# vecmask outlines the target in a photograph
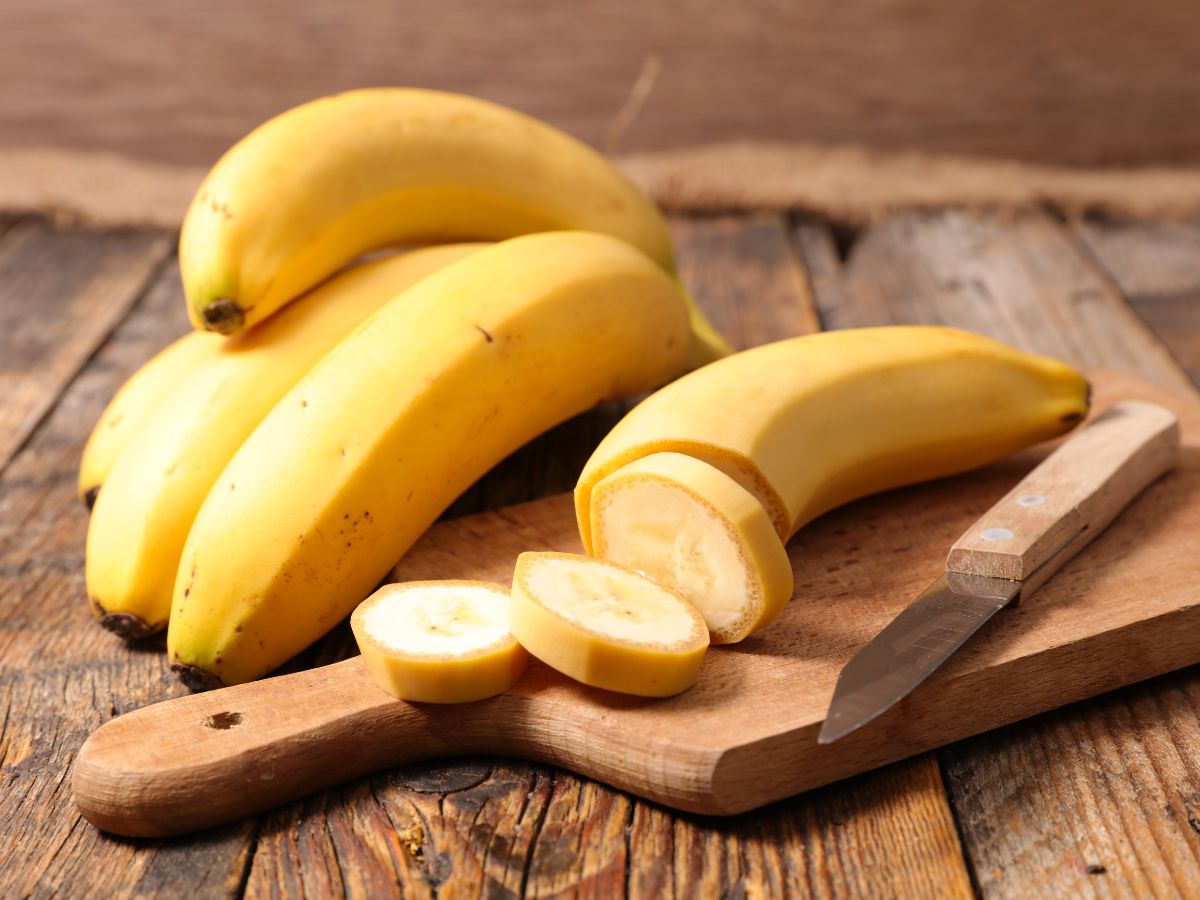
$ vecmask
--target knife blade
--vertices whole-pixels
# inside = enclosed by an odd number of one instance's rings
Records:
[[[858,652],[841,671],[818,741],[827,745],[877,718],[914,690],[998,612],[1031,596],[1041,585],[1097,536],[1142,490],[1174,465],[1179,448],[1179,427],[1175,415],[1159,405],[1128,400],[1112,406],[1055,450],[975,523],[950,549],[944,573]]]

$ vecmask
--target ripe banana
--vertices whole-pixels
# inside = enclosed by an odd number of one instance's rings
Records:
[[[792,597],[793,572],[786,550],[760,502],[729,476],[705,462],[677,453],[655,453],[624,466],[600,481],[592,492],[590,511],[595,556],[629,567],[693,603],[704,617],[712,643],[734,643],[770,623]]]
[[[219,335],[193,332],[177,340],[157,354],[130,377],[110,402],[95,425],[84,449],[77,483],[79,499],[90,509],[94,504],[99,490],[118,457],[142,423],[155,417],[156,411],[183,378],[202,362],[218,353],[224,342]]]
[[[585,548],[594,553],[591,493],[604,477],[641,458],[664,450],[689,455],[719,469],[759,499],[783,541],[822,512],[867,494],[975,468],[1034,443],[1062,434],[1082,419],[1088,407],[1089,385],[1078,372],[1056,360],[1024,353],[978,335],[941,327],[901,326],[827,332],[768,344],[723,359],[688,375],[647,398],[618,423],[589,459],[575,489],[576,513]]]
[[[509,593],[499,585],[470,581],[428,581],[386,585],[357,607],[351,618],[352,629],[370,675],[381,688],[396,698],[419,702],[450,703],[471,702],[504,693],[518,681],[528,665],[528,655],[509,631]]]
[[[373,317],[320,362],[272,411],[225,469],[196,518],[181,562],[168,634],[168,652],[182,678],[196,688],[243,682],[265,674],[317,639],[353,609],[452,500],[502,458],[544,430],[600,402],[655,387],[680,372],[689,333],[685,300],[676,282],[630,244],[596,233],[562,232],[526,236],[497,244],[423,281]]]
[[[102,625],[125,638],[140,638],[166,626],[180,555],[198,509],[227,462],[279,399],[335,344],[398,294],[427,275],[479,250],[481,245],[452,245],[427,248],[367,263],[344,272],[253,331],[221,341],[220,349],[182,378],[143,426],[131,435],[97,499],[89,525],[85,568],[88,598]]]
[[[515,637],[530,653],[557,670],[587,685],[642,696],[660,697],[677,694],[694,684],[709,643],[708,631],[698,611],[688,602],[628,569],[611,563],[573,554],[525,552],[517,558],[511,597],[510,626]]]
[[[598,153],[555,128],[510,109],[463,95],[419,89],[382,88],[353,91],[305,103],[266,122],[228,151],[203,181],[184,220],[180,242],[180,261],[190,317],[197,328],[232,333],[261,320],[360,254],[383,246],[451,240],[498,240],[533,232],[583,228],[627,240],[670,272],[675,269],[670,234],[657,208]],[[731,351],[694,303],[690,309],[696,337],[691,360],[692,368]]]

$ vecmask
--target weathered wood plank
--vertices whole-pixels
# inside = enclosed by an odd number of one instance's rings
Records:
[[[795,258],[779,215],[763,214],[743,217],[736,216],[695,219],[678,218],[672,221],[672,231],[679,249],[681,278],[692,290],[701,306],[709,311],[714,324],[737,350],[770,341],[818,330],[820,325],[807,279]]]
[[[1051,895],[1176,894],[1200,882],[1200,839],[1187,819],[1200,793],[1194,746],[1195,698],[1200,695],[1200,676],[1190,670],[959,743],[939,752],[980,889],[987,896],[1027,896],[1032,887]],[[983,332],[1030,350],[1053,354],[1079,365],[1105,365],[1133,371],[1180,390],[1188,381],[1173,359],[1061,225],[1035,212],[1008,219],[982,214],[943,212],[899,217],[859,235],[844,266],[842,302],[820,310],[825,323],[843,327],[914,322],[936,322]]]
[[[0,471],[59,397],[60,393],[119,321],[170,250],[170,242],[164,234],[57,231],[42,222],[31,221],[15,224],[0,240],[0,397]]]
[[[1191,669],[1134,686],[949,748],[944,753],[948,783],[986,897],[1024,897],[1035,883],[1047,896],[1192,896],[1200,874],[1200,759],[1200,677]]]
[[[678,0],[653,4],[589,0],[566,4],[511,0],[489,4],[485,28],[471,0],[418,4],[363,0],[349,7],[337,0],[183,3],[150,17],[138,1],[12,0],[0,6],[0,82],[23,87],[0,95],[0,145],[73,146],[205,165],[259,122],[300,101],[361,85],[410,84],[463,91],[518,106],[601,146],[619,139],[625,148],[645,150],[723,140],[803,140],[956,151],[1069,162],[1195,160],[1200,149],[1200,82],[1194,62],[1200,24],[1189,0],[1144,0],[1134,8],[1119,0],[1072,3],[906,0],[881,3],[835,0],[790,4]],[[643,71],[645,94],[639,115],[618,117]]]
[[[1087,366],[1106,366],[1138,373],[1166,387],[1187,386],[1188,380],[1173,358],[1126,304],[1116,289],[1060,224],[1041,214],[1029,213],[1004,217],[953,211],[898,216],[862,234],[851,248],[845,270],[846,303],[820,309],[826,328],[916,322],[955,325],[990,335],[1011,344]]]
[[[350,890],[347,873],[355,872],[355,888],[383,893],[400,885],[407,896],[425,896],[434,889],[450,895],[631,896],[640,897],[713,895],[775,896],[788,890],[831,896],[887,890],[893,896],[967,896],[971,890],[945,793],[932,755],[732,820],[708,820],[665,810],[564,771],[519,762],[488,764],[475,761],[413,766],[362,785],[330,791],[265,816],[247,887],[248,896],[286,896]],[[804,276],[791,253],[782,221],[774,217],[673,222],[684,281],[738,347],[791,335],[815,322]],[[587,455],[624,408],[619,406],[582,416],[501,464],[456,508],[464,512],[570,488]],[[330,662],[354,652],[344,628],[325,641],[317,659]],[[399,845],[375,833],[384,821],[391,823]]]
[[[83,549],[87,517],[75,495],[76,468],[88,430],[126,375],[186,329],[177,270],[169,265],[157,277],[151,290],[71,385],[0,478],[0,710],[0,795],[4,812],[0,835],[0,896],[233,895],[239,888],[251,844],[253,823],[242,823],[187,840],[151,843],[116,840],[94,830],[74,811],[68,774],[76,751],[90,732],[117,714],[184,692],[165,667],[160,644],[129,648],[96,626],[86,602],[83,581]],[[66,272],[88,273],[84,263],[91,259],[92,275],[76,275],[77,283],[102,284],[113,307],[126,310],[134,300],[117,294],[117,260],[130,267],[145,266],[147,252],[166,239],[102,239],[103,254],[79,237],[36,231],[24,239],[43,256],[52,247],[65,255],[58,263]],[[21,282],[38,296],[62,280],[43,259],[39,278],[26,274]],[[136,296],[139,279],[127,278],[125,287]]]
[[[1195,313],[1200,301],[1200,222],[1174,223],[1120,223],[1087,221],[1075,224],[1076,233],[1095,259],[1115,282],[1132,306],[1185,370],[1194,383],[1200,384],[1200,317]]]

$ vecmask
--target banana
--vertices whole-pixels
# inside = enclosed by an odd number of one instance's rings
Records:
[[[179,560],[188,531],[207,493],[240,445],[276,403],[328,350],[396,295],[425,276],[480,249],[480,245],[451,245],[424,249],[360,265],[345,272],[249,333],[221,341],[222,346],[181,380],[142,426],[129,437],[128,444],[110,471],[93,510],[88,532],[85,570],[88,598],[103,627],[134,640],[166,626]]]
[[[370,675],[381,688],[398,699],[421,702],[444,703],[471,702],[504,693],[518,681],[528,665],[528,655],[509,631],[509,593],[495,584],[470,581],[428,581],[386,585],[357,607],[351,617],[352,629]]]
[[[624,466],[601,480],[592,492],[590,511],[595,556],[629,567],[694,604],[705,619],[712,643],[734,643],[770,623],[791,598],[794,574],[785,548],[760,502],[733,479],[708,463],[677,453],[655,453]]]
[[[605,400],[647,390],[679,374],[689,334],[686,305],[677,283],[631,245],[593,232],[525,235],[480,252],[421,282],[378,313],[322,360],[270,413],[225,469],[196,517],[181,562],[168,634],[168,651],[178,673],[194,688],[245,682],[270,671],[321,636],[351,611],[453,499],[506,455],[546,429]]]
[[[591,493],[602,479],[633,461],[663,451],[685,454],[715,466],[759,499],[785,542],[801,526],[827,510],[867,494],[972,469],[1069,430],[1086,415],[1090,390],[1082,374],[1056,360],[1024,353],[975,334],[934,326],[898,326],[827,332],[764,345],[733,355],[692,373],[650,396],[626,415],[603,440],[585,466],[575,490],[576,514],[585,549],[594,552]]]
[[[360,254],[384,246],[452,240],[498,240],[533,232],[563,229],[586,229],[622,238],[674,273],[671,237],[659,210],[604,157],[557,129],[508,108],[454,93],[400,88],[353,90],[303,104],[267,121],[228,151],[203,181],[184,220],[180,241],[180,261],[189,313],[196,327],[230,334],[261,320]],[[728,345],[693,303],[690,310],[696,337],[689,360],[692,368],[730,352]]]
[[[224,342],[219,335],[193,332],[177,340],[157,354],[130,377],[109,403],[94,427],[84,448],[77,484],[79,498],[89,509],[93,507],[99,490],[118,457],[142,423],[155,417],[155,412],[185,376],[204,361],[218,353]]]
[[[611,563],[573,554],[525,552],[517,558],[511,597],[510,627],[515,637],[531,654],[571,678],[591,686],[641,696],[660,697],[675,695],[694,684],[709,643],[708,631],[698,611],[686,601],[632,571]]]

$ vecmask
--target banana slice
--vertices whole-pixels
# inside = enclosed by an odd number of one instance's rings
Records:
[[[509,597],[504,588],[485,582],[447,580],[385,585],[360,604],[351,616],[351,626],[370,675],[383,690],[402,700],[438,703],[458,703],[479,700],[505,692],[520,679],[528,663],[528,655],[508,629]]]
[[[678,453],[664,452],[650,455],[620,469],[600,481],[592,492],[590,513],[594,556],[627,566],[695,605],[705,620],[714,644],[734,643],[770,623],[790,600],[794,578],[787,552],[761,502],[734,480],[708,463]]]
[[[695,683],[709,639],[702,617],[689,603],[628,569],[609,562],[571,554],[527,551],[517,558],[511,597],[510,626],[515,637],[529,652],[553,668],[587,685],[625,693],[654,697],[675,695]]]

